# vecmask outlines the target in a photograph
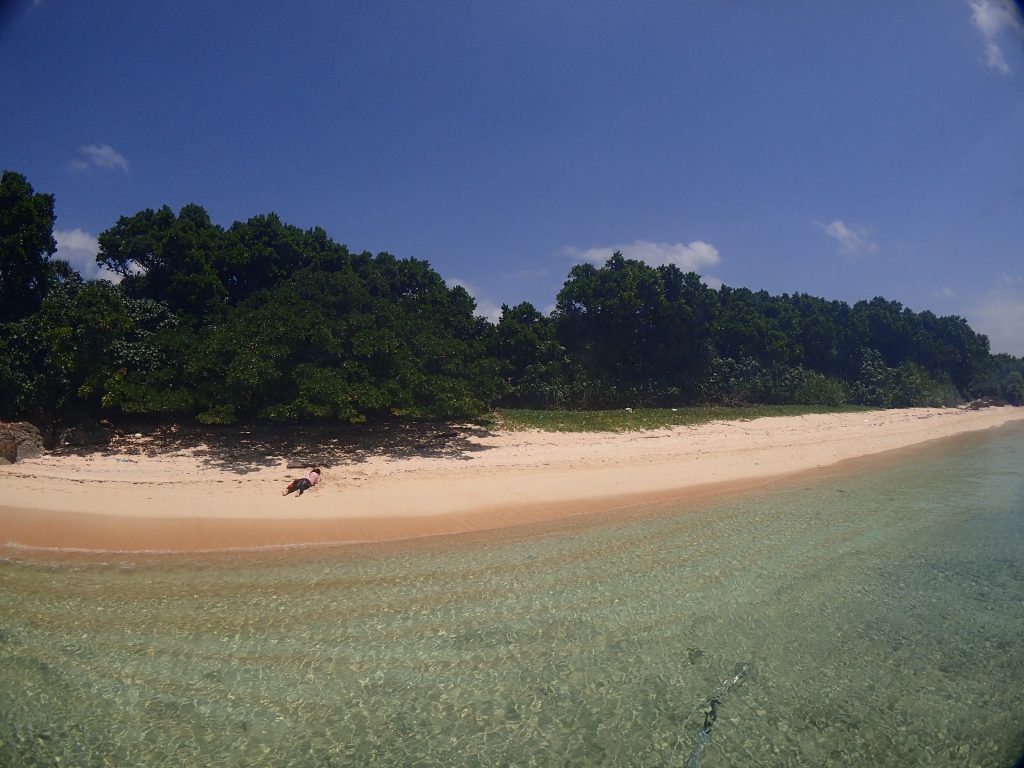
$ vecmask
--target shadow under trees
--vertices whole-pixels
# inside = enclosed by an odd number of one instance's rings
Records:
[[[208,467],[223,471],[246,474],[277,465],[284,460],[289,468],[323,467],[328,468],[362,463],[374,457],[400,459],[413,457],[470,460],[472,453],[489,450],[471,439],[489,435],[490,431],[477,425],[449,422],[407,422],[389,421],[362,425],[330,424],[209,426],[189,424],[126,423],[110,429],[109,440],[100,445],[57,445],[49,452],[54,455],[131,455],[157,457],[186,451]]]

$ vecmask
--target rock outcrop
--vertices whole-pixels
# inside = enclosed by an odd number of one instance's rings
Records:
[[[27,422],[0,422],[0,464],[14,463],[19,460],[41,456],[44,452],[42,435],[36,427]]]

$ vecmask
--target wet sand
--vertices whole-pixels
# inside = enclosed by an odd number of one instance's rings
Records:
[[[820,472],[857,457],[883,457],[888,452],[1024,420],[1024,408],[996,407],[981,409],[912,409],[766,418],[624,433],[487,432],[473,427],[436,428],[411,442],[356,446],[327,434],[302,444],[271,448],[247,432],[213,445],[148,433],[131,434],[102,450],[55,453],[0,468],[0,548],[106,551],[197,551],[323,543],[380,541],[493,529],[627,508],[650,502],[699,499],[754,487],[772,479]],[[300,497],[280,495],[287,482],[317,463],[325,468],[322,485]]]

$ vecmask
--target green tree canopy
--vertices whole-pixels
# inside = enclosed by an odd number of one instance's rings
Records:
[[[382,417],[432,418],[473,415],[497,403],[580,408],[701,401],[839,404],[848,401],[889,406],[947,404],[986,393],[1019,403],[1024,364],[1014,357],[989,355],[988,341],[960,317],[918,313],[881,297],[851,305],[801,294],[777,296],[744,288],[709,289],[696,274],[613,255],[603,266],[584,264],[571,268],[550,318],[527,302],[503,307],[497,326],[476,315],[475,300],[460,286],[449,286],[428,262],[381,253],[351,253],[319,227],[303,231],[269,212],[222,228],[199,205],[144,210],[122,218],[100,236],[99,263],[122,276],[120,283],[82,279],[67,263],[54,258],[53,197],[36,193],[21,174],[4,172],[0,194],[0,416],[51,421],[82,411],[99,415],[149,414],[219,423],[238,421],[323,419],[353,421]]]
[[[48,290],[48,285],[53,273],[50,258],[56,251],[56,242],[52,234],[54,219],[54,200],[52,195],[36,193],[23,175],[12,171],[4,171],[0,183],[0,322],[9,322],[25,317],[38,309]]]
[[[200,317],[217,308],[228,293],[221,279],[226,255],[224,231],[212,223],[206,211],[198,205],[191,204],[183,207],[177,216],[167,205],[157,210],[147,209],[129,217],[123,217],[110,229],[102,233],[98,239],[100,247],[96,262],[122,276],[121,289],[130,297],[164,300],[171,309],[195,317]]]
[[[591,380],[606,388],[612,401],[646,397],[641,393],[662,391],[682,397],[695,397],[701,379],[712,357],[711,328],[717,303],[714,294],[695,273],[683,273],[674,265],[653,267],[639,261],[626,259],[617,251],[600,269],[588,263],[573,267],[565,284],[558,295],[554,316],[558,339]]]

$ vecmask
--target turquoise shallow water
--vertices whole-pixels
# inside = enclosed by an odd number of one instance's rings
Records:
[[[10,553],[0,561],[0,766],[685,766],[694,754],[712,695],[717,714],[700,766],[1009,766],[1024,746],[1024,429],[1001,431],[813,480],[776,485],[739,499],[682,510],[663,507],[495,534],[443,538],[386,546],[193,557],[91,559]]]

